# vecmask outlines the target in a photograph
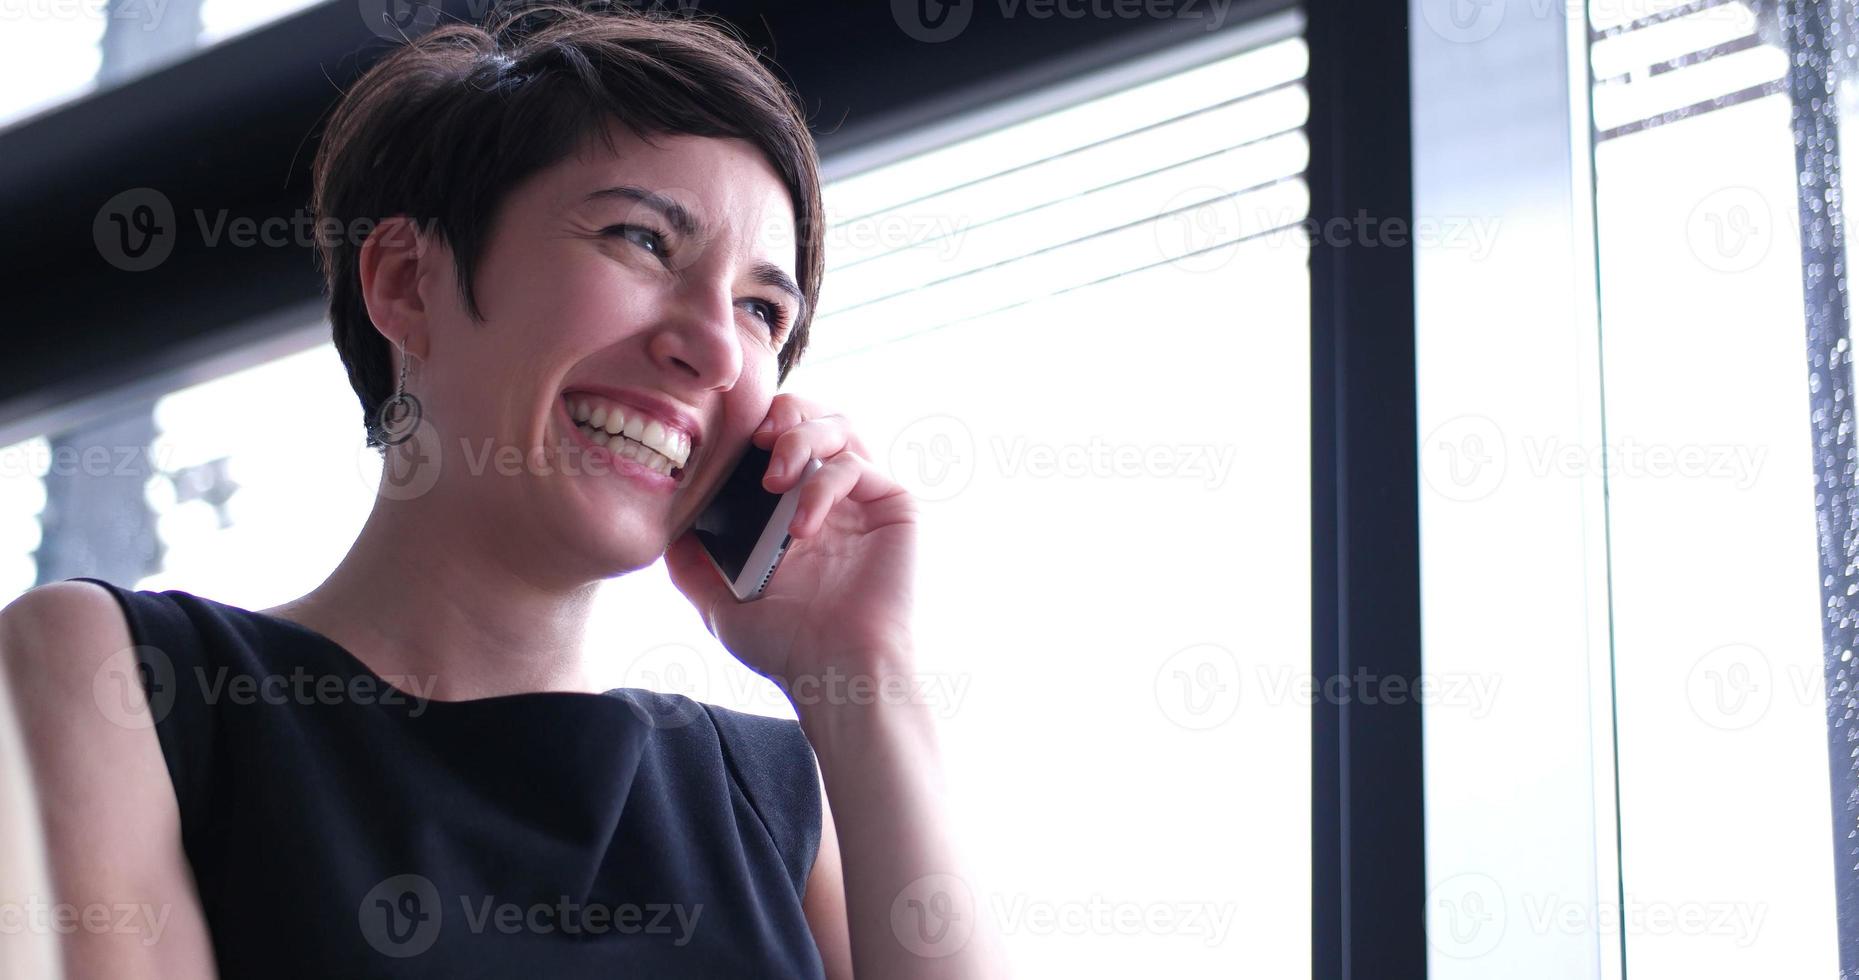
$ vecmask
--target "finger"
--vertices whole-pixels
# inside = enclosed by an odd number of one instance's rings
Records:
[[[774,396],[763,420],[752,437],[757,445],[766,446],[783,432],[807,418],[804,410],[807,406],[803,399],[789,393],[782,393]]]
[[[824,461],[849,448],[852,435],[845,418],[836,416],[808,419],[780,434],[771,450],[771,458],[763,480],[764,487],[771,492],[784,492],[797,482],[810,458]]]
[[[752,435],[752,444],[766,449],[783,432],[809,419],[839,414],[822,404],[792,393],[782,393],[775,396],[763,421]]]
[[[848,451],[827,459],[802,488],[795,515],[791,521],[789,532],[798,538],[810,536],[820,529],[834,507],[848,499],[856,503],[865,503],[905,493],[905,489],[886,473],[858,454]]]

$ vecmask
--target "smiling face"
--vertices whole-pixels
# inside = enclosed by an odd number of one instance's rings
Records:
[[[550,563],[543,576],[607,577],[650,564],[691,524],[765,416],[777,386],[777,355],[800,312],[800,297],[788,291],[795,277],[795,221],[785,184],[753,144],[735,139],[654,135],[650,144],[616,125],[612,153],[600,139],[513,189],[490,229],[473,291],[484,320],[472,322],[455,287],[449,250],[436,244],[420,269],[427,349],[409,382],[441,437],[445,459],[430,502],[453,511],[473,535],[489,535],[515,560]],[[485,450],[512,458],[520,450],[522,465],[503,469]],[[684,466],[666,475],[667,462],[637,443],[658,448]],[[610,437],[576,421],[601,422],[619,432]]]

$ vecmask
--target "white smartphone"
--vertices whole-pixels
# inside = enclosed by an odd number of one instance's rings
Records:
[[[797,507],[799,491],[822,463],[810,457],[799,480],[787,491],[778,495],[763,488],[762,482],[772,457],[770,451],[751,444],[692,527],[709,558],[728,583],[738,602],[751,601],[761,597],[792,540],[786,529]]]

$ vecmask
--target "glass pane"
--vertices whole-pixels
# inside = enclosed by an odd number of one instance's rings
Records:
[[[36,570],[34,554],[41,540],[40,517],[46,498],[43,479],[52,466],[50,442],[42,437],[35,437],[0,449],[0,593],[7,601],[36,584]]]
[[[1592,461],[1600,455],[1588,146],[1586,31],[1562,16],[1506,16],[1503,4],[1477,8],[1457,0],[1417,0],[1409,12],[1413,110],[1415,326],[1423,685],[1408,692],[1419,700],[1424,743],[1427,975],[1432,980],[1619,980],[1619,943],[1609,690],[1604,486]]]
[[[102,57],[100,42],[105,27],[102,14],[78,12],[91,8],[79,5],[59,16],[44,8],[39,15],[8,20],[0,30],[0,128],[48,110],[94,88]]]
[[[1683,5],[1653,17],[1593,17],[1595,164],[1607,437],[1622,881],[1627,974],[1688,977],[1829,976],[1837,974],[1825,691],[1821,678],[1820,590],[1795,154],[1786,78],[1789,63],[1772,4]]]
[[[334,347],[324,342],[308,350],[170,394],[156,402],[154,416],[159,434],[150,451],[166,474],[192,474],[193,480],[169,478],[151,481],[149,496],[165,551],[161,569],[137,584],[138,589],[181,589],[250,609],[268,608],[313,589],[341,559],[362,527],[379,485],[380,457],[363,447],[358,406]],[[290,406],[287,427],[266,406]],[[222,504],[211,490],[189,489],[216,485],[229,492]]]
[[[1309,700],[1298,693],[1309,672],[1307,248],[1302,40],[1289,39],[834,183],[827,200],[836,221],[818,345],[792,386],[855,408],[872,449],[925,504],[920,620],[925,668],[950,684],[944,743],[959,826],[972,829],[991,911],[1023,976],[1307,976],[1309,969]]]
[[[12,125],[106,86],[130,82],[165,65],[308,8],[324,0],[50,0],[23,0],[0,6],[0,128]],[[364,1],[355,13],[365,17],[371,5]],[[393,7],[376,1],[374,8]]]

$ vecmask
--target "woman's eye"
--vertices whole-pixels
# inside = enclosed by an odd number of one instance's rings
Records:
[[[778,335],[785,322],[786,317],[784,308],[777,304],[763,300],[745,300],[751,310],[759,310],[762,318],[767,325],[771,335]]]
[[[650,228],[634,225],[618,225],[604,230],[605,234],[622,237],[639,245],[662,259],[667,257],[668,251],[664,236]]]

